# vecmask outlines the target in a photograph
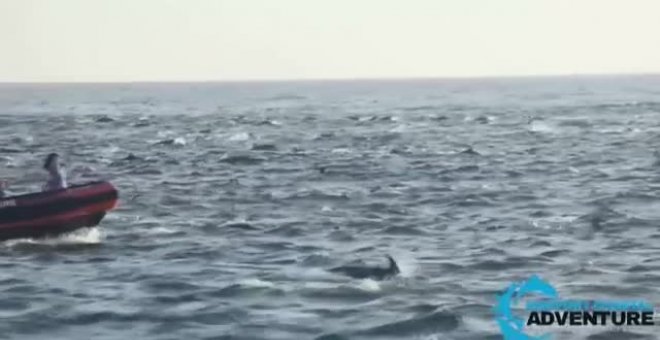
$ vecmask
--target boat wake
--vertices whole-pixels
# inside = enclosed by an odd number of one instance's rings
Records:
[[[104,235],[101,229],[97,227],[93,227],[89,228],[80,229],[54,237],[42,238],[25,238],[8,240],[1,243],[4,245],[12,248],[16,247],[35,246],[42,246],[51,247],[79,245],[97,245],[102,243]]]

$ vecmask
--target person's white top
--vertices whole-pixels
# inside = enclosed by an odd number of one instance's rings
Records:
[[[43,187],[43,191],[50,191],[62,189],[67,188],[66,173],[62,168],[58,167],[56,173],[49,173],[49,177],[46,183]]]
[[[0,198],[4,198],[4,197],[8,196],[5,190],[7,186],[7,182],[2,180],[0,180]]]

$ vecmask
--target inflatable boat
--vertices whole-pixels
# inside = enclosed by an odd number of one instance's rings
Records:
[[[118,192],[114,186],[108,182],[103,181],[71,186],[60,190],[0,198],[0,241],[18,238],[40,238],[60,235],[80,228],[96,226],[104,218],[105,214],[116,206],[118,198]]]

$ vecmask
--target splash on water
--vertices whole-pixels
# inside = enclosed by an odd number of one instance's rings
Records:
[[[187,143],[184,137],[178,137],[174,139],[173,142],[174,145],[185,146]]]
[[[544,133],[552,133],[556,132],[556,128],[547,123],[543,121],[533,120],[535,121],[530,122],[529,125],[529,130],[533,132]]]
[[[150,233],[157,234],[163,234],[167,235],[169,234],[173,234],[177,233],[177,230],[172,228],[164,227],[160,226],[162,227],[157,227],[149,229]]]
[[[365,279],[359,281],[358,286],[359,289],[370,292],[377,292],[381,290],[381,286],[380,286],[379,282],[376,281],[372,279]]]
[[[418,271],[419,267],[415,259],[411,255],[407,254],[401,254],[397,253],[392,255],[398,266],[400,271],[400,276],[406,278],[411,277]]]
[[[101,244],[104,238],[104,234],[101,229],[97,227],[87,228],[79,229],[75,231],[57,236],[58,237],[38,238],[40,239],[29,238],[17,239],[5,241],[4,244],[9,247],[19,246],[28,244],[37,245],[53,246],[68,245],[92,245]]]
[[[239,133],[238,133],[229,137],[229,141],[246,141],[250,139],[250,137],[249,133],[245,132],[241,132]]]
[[[265,281],[261,280],[257,278],[251,278],[249,279],[245,279],[238,282],[241,286],[259,288],[270,288],[274,286],[273,282]]]

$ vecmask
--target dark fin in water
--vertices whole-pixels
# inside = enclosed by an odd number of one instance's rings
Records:
[[[251,150],[258,151],[276,151],[277,149],[276,145],[272,144],[253,144]]]
[[[379,267],[361,266],[342,266],[330,269],[329,272],[339,273],[353,278],[360,279],[364,279],[369,278],[377,280],[381,280],[389,278],[394,276],[400,273],[399,267],[394,259],[391,256],[387,255],[386,256],[390,265],[386,268]]]
[[[139,160],[140,158],[132,153],[128,153],[130,154],[124,158],[123,159],[123,160],[130,161]]]
[[[387,258],[389,262],[389,269],[393,276],[400,273],[400,270],[397,263],[396,262],[390,255],[386,255]]]
[[[477,152],[471,147],[471,146],[466,149],[460,152],[461,154],[476,155],[481,155]]]
[[[246,230],[258,230],[258,228],[248,223],[244,222],[230,222],[225,224],[221,227],[227,228],[230,228]]]
[[[106,116],[102,116],[98,118],[97,117],[96,122],[104,123],[113,122],[116,121],[110,117]]]

